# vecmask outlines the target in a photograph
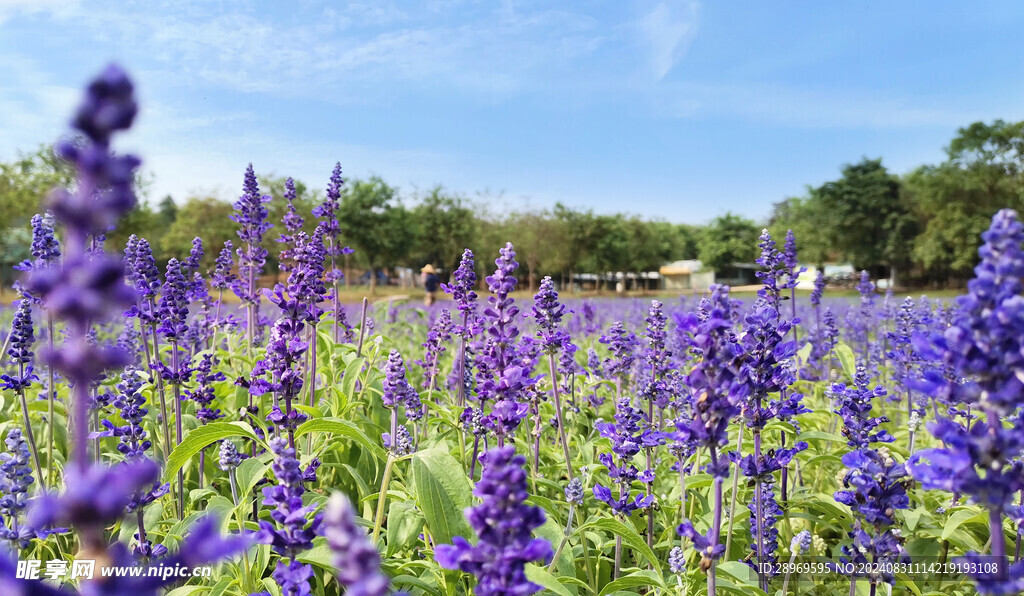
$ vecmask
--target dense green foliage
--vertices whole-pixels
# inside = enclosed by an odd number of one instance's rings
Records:
[[[810,264],[841,261],[906,284],[962,282],[976,262],[974,242],[999,207],[1024,207],[1024,122],[977,122],[959,130],[946,149],[947,159],[939,164],[924,165],[900,177],[888,171],[880,158],[842,165],[839,177],[775,204],[766,225],[779,238],[790,228],[801,238],[803,260]],[[602,271],[651,271],[672,260],[699,258],[713,270],[753,260],[760,223],[730,212],[700,226],[645,219],[627,214],[602,214],[557,203],[552,209],[526,209],[494,214],[487,199],[473,200],[438,187],[408,196],[378,177],[347,181],[342,194],[343,235],[356,251],[349,266],[382,269],[405,266],[417,269],[427,262],[451,272],[463,247],[483,253],[493,253],[510,238],[519,249],[531,289],[544,274],[564,278],[574,273]],[[233,233],[226,216],[231,210],[230,202],[220,197],[196,196],[145,201],[107,236],[112,248],[121,249],[130,230],[149,239],[161,260],[186,251],[193,237],[201,231],[211,256]],[[8,231],[0,248],[0,259],[5,270],[23,258],[23,234],[39,200],[55,185],[69,183],[69,175],[45,148],[0,165],[0,208]],[[284,178],[262,177],[261,184],[272,197],[270,220],[279,231],[284,209]],[[322,195],[306,186],[312,181],[296,181],[299,209],[312,233],[310,211]],[[276,271],[277,231],[272,231],[265,240],[271,271]]]

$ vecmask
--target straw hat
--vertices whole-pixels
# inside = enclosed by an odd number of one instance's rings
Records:
[[[429,274],[436,273],[435,269],[433,268],[432,264],[427,264],[421,269],[421,273],[427,273]]]

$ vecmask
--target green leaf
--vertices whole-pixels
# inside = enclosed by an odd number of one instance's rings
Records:
[[[632,548],[640,553],[657,572],[660,578],[662,571],[661,564],[658,558],[644,540],[631,525],[624,524],[616,519],[606,518],[602,518],[587,523],[586,526],[601,529],[611,533],[613,535],[619,537]]]
[[[258,439],[251,426],[244,422],[235,421],[233,422],[214,422],[198,428],[187,434],[182,442],[171,451],[164,474],[165,481],[170,481],[182,467],[191,461],[193,457],[210,444],[230,437],[243,436],[254,440]]]
[[[800,441],[805,441],[809,443],[815,443],[829,441],[833,442],[834,444],[845,445],[847,440],[844,436],[826,432],[826,431],[811,430],[801,432],[798,437]]]
[[[547,590],[563,596],[575,596],[573,592],[560,583],[556,577],[547,571],[546,567],[542,567],[532,564],[525,565],[525,573],[528,580],[543,587]]]
[[[328,545],[324,544],[314,546],[308,550],[298,555],[297,560],[308,563],[333,572],[334,568],[334,560],[335,556]]]
[[[547,539],[551,544],[553,549],[557,549],[558,545],[561,541],[564,534],[564,528],[559,525],[551,516],[548,516],[544,524],[535,530],[536,536],[542,538]],[[573,563],[571,546],[567,544],[560,554],[556,567],[557,572],[561,575],[569,575],[573,573]]]
[[[239,499],[242,500],[253,491],[256,485],[265,475],[267,470],[270,466],[270,454],[265,454],[256,458],[248,458],[242,461],[235,472],[237,486],[239,493]]]
[[[166,596],[187,596],[191,594],[195,593],[201,590],[205,590],[209,589],[205,586],[197,585],[190,585],[188,586],[182,586],[174,589],[166,594]]]
[[[756,573],[745,563],[741,561],[726,561],[716,565],[716,568],[719,573],[724,573],[741,583],[756,588],[758,582]]]
[[[840,342],[834,348],[836,355],[839,360],[842,367],[848,378],[852,380],[854,378],[856,371],[856,359],[853,350],[847,345]]]
[[[352,439],[382,460],[386,460],[386,454],[382,448],[374,442],[370,440],[368,436],[352,422],[336,418],[317,418],[305,422],[296,429],[295,436],[297,438],[310,432],[323,432],[346,437]]]
[[[976,509],[962,509],[952,513],[944,526],[941,536],[941,540],[946,540],[965,522],[979,514]]]
[[[907,530],[913,532],[916,528],[922,515],[926,511],[920,507],[913,510],[907,510],[903,511],[903,517]]]
[[[360,372],[365,363],[365,358],[361,357],[357,357],[347,365],[342,378],[340,386],[341,390],[347,401],[351,401],[355,391],[355,386]]]
[[[641,570],[622,577],[605,585],[598,596],[603,596],[626,588],[658,586],[666,588],[661,572],[657,572],[650,570]]]
[[[798,351],[796,355],[800,362],[807,362],[811,352],[812,347],[812,343],[808,343],[801,347]]]
[[[411,468],[412,488],[429,530],[436,544],[444,544],[451,543],[454,536],[471,537],[472,531],[462,512],[472,504],[471,486],[461,464],[444,449],[435,448],[413,454]]]
[[[392,577],[392,586],[396,588],[402,586],[413,586],[421,589],[428,593],[436,595],[442,594],[437,588],[414,576],[404,574]]]
[[[390,504],[387,519],[387,545],[386,556],[391,557],[396,553],[408,548],[412,542],[419,535],[424,523],[423,515],[417,511],[415,506],[412,502],[392,501]]]

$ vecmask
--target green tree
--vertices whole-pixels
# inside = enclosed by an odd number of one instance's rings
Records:
[[[176,258],[181,259],[188,255],[194,238],[200,235],[204,244],[204,260],[206,267],[210,265],[223,247],[225,241],[230,240],[237,246],[236,224],[228,217],[235,211],[230,203],[213,197],[190,197],[178,211],[176,218],[164,237],[161,246],[160,256],[165,259]]]
[[[164,236],[168,230],[168,226],[163,225],[163,221],[147,202],[139,201],[134,208],[118,221],[115,229],[108,232],[106,246],[111,250],[121,251],[126,244],[128,237],[133,234],[146,239],[150,243],[155,255],[164,256],[162,249]]]
[[[623,272],[629,269],[630,263],[630,243],[632,239],[630,232],[622,216],[600,215],[595,218],[594,225],[595,242],[592,254],[593,266],[599,276],[598,290],[601,290],[607,274]]]
[[[977,242],[980,234],[988,228],[992,216],[1000,209],[1006,207],[1018,209],[1024,207],[1024,123],[1007,123],[997,119],[991,124],[977,122],[959,130],[947,149],[947,161],[936,166],[922,166],[907,176],[904,184],[921,226],[921,232],[914,241],[913,255],[930,279],[939,281],[968,279],[977,261]]]
[[[4,213],[3,220],[6,225],[23,227],[28,231],[32,215],[42,212],[45,199],[54,188],[71,186],[74,180],[74,170],[56,157],[49,146],[41,146],[32,153],[19,153],[14,161],[7,163],[0,163],[0,211]]]
[[[171,196],[169,194],[159,201],[157,207],[157,211],[161,224],[167,228],[174,224],[178,213],[178,208],[175,202]]]
[[[811,201],[818,203],[812,207],[826,217],[822,227],[832,239],[832,247],[844,258],[853,262],[857,268],[877,271],[882,268],[888,268],[891,283],[896,284],[897,271],[909,264],[910,252],[917,229],[917,223],[907,203],[901,195],[900,181],[888,172],[879,159],[873,160],[864,158],[860,163],[844,165],[841,179],[829,182],[811,191]]]
[[[752,263],[756,259],[758,240],[761,231],[753,221],[730,212],[716,218],[702,231],[698,246],[698,255],[704,267],[714,270],[723,270],[737,263]]]
[[[347,238],[356,250],[356,255],[370,270],[370,294],[376,293],[376,272],[381,265],[397,265],[407,257],[415,239],[415,234],[411,232],[412,214],[397,200],[397,189],[386,184],[380,177],[375,176],[366,181],[356,181],[347,187],[342,196],[338,214]]]
[[[785,237],[788,230],[792,230],[797,241],[798,253],[801,262],[821,265],[832,258],[832,238],[826,231],[827,214],[821,209],[822,203],[811,199],[794,197],[774,204],[769,220],[768,228],[773,238],[779,241]]]
[[[447,273],[451,273],[459,264],[463,251],[473,245],[478,235],[478,223],[473,209],[465,198],[445,192],[442,186],[436,186],[411,210],[418,229],[410,258],[416,263],[422,264],[431,263],[440,267]]]
[[[561,203],[556,203],[552,214],[555,232],[549,239],[552,245],[553,266],[559,270],[568,273],[570,293],[575,290],[574,275],[587,265],[586,260],[593,252],[597,243],[595,217],[591,209],[581,210],[568,207]]]

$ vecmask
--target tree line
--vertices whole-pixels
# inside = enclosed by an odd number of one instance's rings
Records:
[[[556,204],[552,209],[494,210],[501,202],[481,196],[475,199],[438,187],[405,195],[379,177],[346,181],[339,214],[346,243],[355,250],[348,267],[373,271],[405,266],[416,270],[428,262],[448,273],[456,267],[464,247],[475,250],[481,274],[488,270],[489,260],[507,240],[515,244],[528,286],[533,290],[543,274],[565,279],[582,272],[649,272],[672,260],[699,259],[711,270],[754,261],[760,229],[765,226],[780,240],[788,229],[794,229],[803,263],[848,262],[879,277],[889,276],[904,285],[956,285],[969,278],[977,258],[975,244],[994,213],[1002,207],[1021,208],[1024,201],[1024,122],[977,122],[959,130],[946,149],[946,159],[940,164],[922,166],[901,177],[890,173],[879,158],[843,165],[838,178],[774,204],[766,223],[728,212],[703,225],[683,224],[625,214],[601,214],[589,209]],[[147,237],[162,260],[188,253],[193,236],[202,236],[210,262],[226,240],[236,241],[231,201],[211,196],[192,196],[179,201],[170,197],[143,201],[106,237],[111,249],[120,249],[131,232]],[[43,196],[55,186],[71,184],[71,173],[44,147],[0,165],[0,212],[4,213],[0,260],[7,268],[28,256],[29,222]],[[262,176],[260,189],[274,198],[268,206],[273,227],[265,237],[269,274],[277,273],[277,237],[286,208],[283,176]],[[311,233],[316,222],[310,211],[322,201],[322,192],[296,179],[296,206]],[[148,185],[140,179],[141,196],[146,197]]]

